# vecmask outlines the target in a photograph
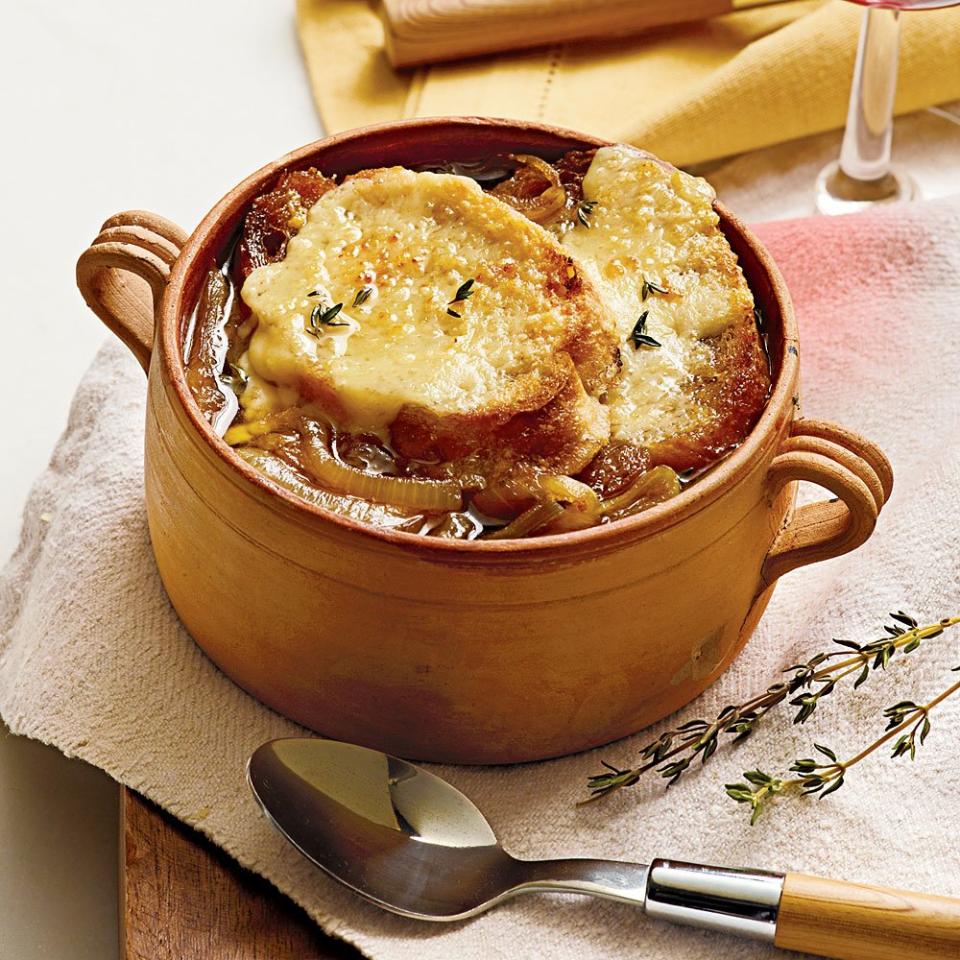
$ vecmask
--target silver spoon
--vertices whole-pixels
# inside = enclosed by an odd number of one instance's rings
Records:
[[[518,894],[549,891],[591,895],[636,905],[653,917],[754,938],[840,960],[882,960],[909,957],[913,960],[936,960],[960,956],[960,900],[884,889],[794,874],[716,867],[657,859],[649,865],[593,859],[519,860],[503,850],[483,814],[461,793],[444,780],[404,760],[371,749],[324,739],[301,738],[270,741],[257,749],[248,763],[248,780],[267,817],[308,859],[370,902],[395,913],[420,920],[455,921],[475,916]]]

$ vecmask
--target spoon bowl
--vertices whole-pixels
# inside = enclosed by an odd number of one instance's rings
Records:
[[[388,910],[416,919],[457,920],[478,914],[503,899],[523,880],[521,863],[503,851],[482,813],[451,784],[401,759],[370,749],[329,740],[287,739],[265,743],[251,756],[247,774],[256,798],[276,827],[310,860],[367,899]]]

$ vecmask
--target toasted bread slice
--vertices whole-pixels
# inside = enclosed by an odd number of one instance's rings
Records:
[[[551,461],[575,470],[589,447],[601,444],[605,417],[598,401],[619,370],[616,334],[595,289],[552,235],[464,177],[389,168],[364,172],[327,191],[314,203],[300,232],[288,242],[284,259],[252,271],[241,294],[259,322],[247,352],[254,375],[279,387],[295,388],[300,396],[323,407],[342,430],[379,433],[407,457],[452,460],[498,449],[507,461],[534,449]]]
[[[587,476],[616,475],[620,466],[635,469],[665,463],[679,471],[703,466],[743,439],[761,410],[769,388],[769,370],[755,320],[753,297],[714,210],[715,193],[708,184],[631,147],[620,145],[597,150],[580,182],[587,156],[579,153],[566,167],[574,188],[587,204],[585,219],[563,233],[563,243],[593,279],[618,326],[623,371],[608,392],[612,448]],[[609,482],[597,483],[601,492],[609,492]]]

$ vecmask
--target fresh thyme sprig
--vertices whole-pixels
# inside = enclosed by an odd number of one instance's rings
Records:
[[[789,676],[741,704],[725,706],[712,721],[693,720],[665,732],[641,749],[639,765],[622,769],[605,762],[606,771],[590,777],[587,785],[592,794],[586,802],[597,799],[622,788],[636,784],[644,773],[654,769],[671,787],[700,755],[703,764],[713,755],[725,735],[736,743],[749,736],[766,714],[786,700],[798,709],[793,724],[802,724],[812,716],[822,699],[832,694],[840,681],[855,674],[854,689],[863,684],[875,670],[885,670],[896,653],[908,654],[917,649],[923,641],[940,635],[947,629],[960,623],[960,616],[947,618],[924,627],[901,610],[890,615],[894,622],[884,626],[884,636],[863,644],[842,640],[834,640],[840,649],[817,654],[808,661],[789,666],[783,672]]]
[[[758,769],[744,772],[745,782],[725,785],[726,794],[738,803],[749,803],[751,811],[750,823],[754,824],[776,795],[786,794],[815,795],[822,799],[842,787],[848,770],[897,737],[891,752],[891,759],[907,755],[914,761],[918,746],[923,745],[931,729],[929,714],[937,706],[960,690],[960,681],[957,681],[923,706],[912,701],[902,701],[884,710],[883,715],[888,721],[885,734],[848,760],[840,761],[834,751],[820,744],[813,744],[815,748],[828,762],[813,758],[796,759],[789,769],[798,776],[788,779],[777,779]]]
[[[324,327],[338,327],[349,326],[347,322],[334,321],[344,306],[342,302],[327,307],[321,302],[314,305],[309,316],[306,332],[318,338],[322,335]],[[320,291],[315,289],[306,294],[308,298],[321,297]]]
[[[590,217],[598,201],[590,201],[585,199],[580,201],[577,207],[576,215],[579,222],[585,227],[589,229],[591,226]]]

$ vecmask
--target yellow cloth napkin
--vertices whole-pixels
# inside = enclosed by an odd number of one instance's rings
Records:
[[[328,133],[366,124],[409,117],[468,114],[537,120],[641,145],[676,163],[693,163],[843,126],[862,10],[841,0],[805,0],[726,15],[701,23],[662,30],[639,37],[569,44],[399,72],[390,68],[383,51],[383,30],[373,4],[359,0],[297,0],[298,25],[313,92]],[[898,114],[960,97],[960,10],[904,14],[900,74],[896,106]]]

